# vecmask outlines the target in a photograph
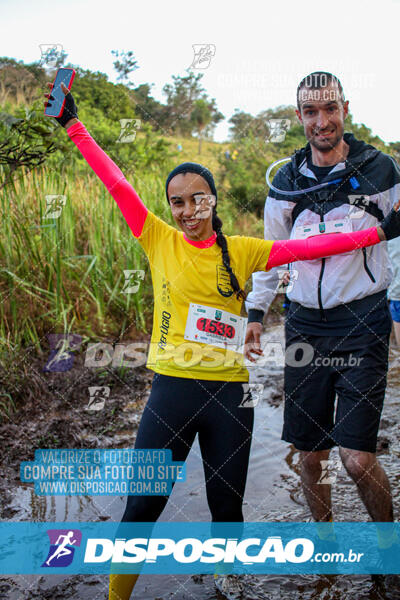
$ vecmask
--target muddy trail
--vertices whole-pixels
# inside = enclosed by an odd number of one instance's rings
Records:
[[[19,462],[33,459],[36,448],[125,448],[133,446],[141,413],[148,397],[152,376],[144,367],[128,370],[122,374],[118,371],[105,369],[100,377],[77,359],[71,370],[61,374],[46,373],[47,394],[40,394],[40,386],[32,379],[28,400],[1,427],[0,508],[2,521],[120,521],[125,505],[125,498],[108,496],[87,497],[35,496],[32,485],[20,483]],[[270,365],[251,370],[251,381],[264,384],[263,396],[255,410],[255,425],[243,514],[246,521],[307,521],[310,517],[300,485],[298,453],[289,445],[280,440],[283,411],[282,393],[283,381],[283,366]],[[369,576],[317,575],[292,576],[272,575],[257,577],[247,575],[244,600],[261,599],[277,600],[283,598],[290,600],[371,600],[400,598],[400,589],[383,588],[372,583]],[[0,598],[12,600],[68,599],[103,600],[107,598],[108,576],[0,576]],[[387,392],[378,440],[378,456],[389,477],[393,493],[396,521],[400,511],[400,447],[399,414],[400,352],[391,349]],[[186,481],[176,484],[168,504],[161,517],[162,521],[209,521],[209,516],[204,487],[204,478],[197,439],[188,457]],[[140,577],[133,596],[142,600],[217,600],[212,576],[147,575]],[[353,485],[343,468],[338,470],[336,483],[332,486],[334,521],[361,521],[369,519]],[[111,386],[112,391],[102,411],[88,411],[87,387],[95,385]],[[263,340],[283,342],[283,322],[269,324]],[[38,362],[36,373],[44,367]]]

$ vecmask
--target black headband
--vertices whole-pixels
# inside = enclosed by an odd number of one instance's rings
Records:
[[[179,174],[189,173],[193,173],[201,175],[207,182],[210,188],[212,194],[217,198],[217,193],[213,176],[209,169],[198,163],[186,162],[179,165],[169,173],[166,181],[166,185],[165,189],[168,202],[169,202],[168,195],[168,185],[172,178]]]

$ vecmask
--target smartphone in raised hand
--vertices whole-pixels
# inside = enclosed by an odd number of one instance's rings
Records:
[[[58,70],[50,93],[54,100],[48,100],[51,106],[47,105],[44,112],[45,116],[59,117],[62,113],[65,103],[65,95],[60,84],[63,83],[70,90],[75,76],[75,70],[72,68],[59,68]]]

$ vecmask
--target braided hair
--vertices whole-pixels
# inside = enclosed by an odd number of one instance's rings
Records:
[[[213,207],[212,220],[212,227],[216,234],[216,242],[221,249],[222,253],[222,258],[223,264],[228,273],[230,278],[230,282],[238,300],[242,297],[243,301],[246,297],[246,293],[241,288],[237,279],[231,267],[227,241],[222,231],[222,222],[217,214],[216,205]],[[214,179],[209,169],[198,163],[187,162],[179,165],[168,175],[166,182],[166,193],[169,204],[168,191],[168,185],[172,178],[179,174],[192,173],[199,174],[208,184],[212,193],[215,196],[217,204],[217,194]]]
[[[230,258],[228,250],[227,241],[222,231],[222,222],[218,215],[217,216],[216,207],[214,207],[212,217],[212,226],[217,235],[216,239],[217,245],[221,248],[222,252],[222,258],[223,264],[229,275],[230,279],[231,285],[234,291],[238,300],[241,298],[244,300],[246,299],[246,293],[242,290],[235,274],[234,273],[230,264]]]

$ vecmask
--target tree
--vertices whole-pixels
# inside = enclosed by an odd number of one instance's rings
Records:
[[[269,138],[271,133],[271,120],[290,120],[290,129],[299,123],[298,122],[294,107],[290,106],[280,106],[274,109],[268,109],[261,111],[258,115],[254,117],[248,113],[246,113],[237,109],[228,122],[233,124],[230,129],[230,135],[233,141],[238,141],[251,133],[255,137],[265,140]]]
[[[154,99],[151,95],[152,84],[145,83],[133,89],[133,97],[135,104],[135,112],[142,121],[149,122],[154,129],[162,131],[168,119],[168,111],[166,106]]]
[[[202,129],[202,135],[207,134],[211,134],[215,126],[224,116],[218,111],[215,99],[209,99],[200,82],[204,74],[195,74],[188,70],[188,76],[172,76],[173,84],[165,84],[163,91],[167,98],[167,120],[166,125],[172,133],[190,137],[194,131],[198,132],[199,119],[200,123],[204,120],[206,113],[205,105],[207,105],[210,117]],[[202,103],[197,104],[198,100]],[[195,112],[195,116],[191,116]]]
[[[252,128],[255,118],[250,114],[236,108],[234,113],[228,122],[232,124],[229,130],[230,137],[234,140],[238,139],[244,135],[247,135]]]
[[[139,68],[139,67],[132,51],[127,52],[123,51],[112,50],[111,52],[113,56],[115,56],[117,60],[114,61],[114,67],[118,74],[117,81],[129,87],[133,85],[129,80],[129,75]]]
[[[63,66],[65,62],[68,55],[64,50],[58,51],[56,47],[52,47],[47,50],[42,56],[40,63],[40,65],[47,69],[50,73],[58,69]],[[52,65],[50,66],[46,66],[47,64]]]
[[[223,118],[223,115],[216,110],[213,101],[209,102],[204,97],[195,101],[193,110],[192,110],[190,119],[193,126],[194,131],[197,135],[199,140],[199,146],[198,153],[201,154],[202,144],[202,139],[212,132],[214,124]]]
[[[18,118],[6,113],[0,113],[0,190],[12,183],[19,172],[31,170],[40,166],[48,159],[49,155],[57,150],[57,146],[52,138],[55,126],[51,121],[35,111],[25,110],[25,118]]]
[[[211,115],[211,120],[205,129],[205,135],[208,137],[212,137],[215,127],[218,123],[225,118],[223,114],[219,111],[216,104],[216,100],[213,98],[209,100],[205,94],[202,98],[207,101]]]
[[[30,104],[37,96],[38,89],[46,80],[45,71],[36,62],[29,66],[10,58],[4,57],[0,59],[0,104],[4,105],[6,101],[12,101],[18,104]]]
[[[88,108],[101,111],[109,118],[117,122],[123,118],[135,118],[135,105],[133,100],[130,96],[129,90],[122,84],[115,84],[109,81],[106,74],[99,72],[94,72],[76,67],[76,75],[73,86],[74,86],[73,93],[77,101],[79,111],[84,104]]]
[[[163,92],[166,96],[168,111],[168,126],[172,133],[177,133],[186,136],[190,136],[193,128],[193,124],[190,120],[191,114],[196,100],[201,98],[205,91],[200,83],[203,73],[196,74],[189,72],[187,76],[172,76],[173,84],[166,84],[163,89]]]
[[[191,114],[191,121],[194,126],[199,139],[199,145],[198,150],[199,156],[201,153],[202,143],[204,131],[207,125],[211,122],[212,118],[212,114],[209,106],[207,102],[203,99],[195,100],[195,104]]]

